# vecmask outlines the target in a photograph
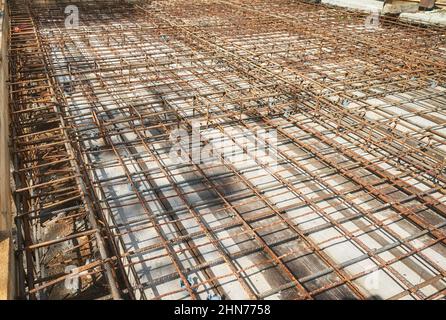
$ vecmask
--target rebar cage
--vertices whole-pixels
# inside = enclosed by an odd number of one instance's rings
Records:
[[[10,50],[12,155],[14,170],[20,297],[32,299],[70,298],[189,299],[438,299],[445,298],[446,277],[446,157],[446,29],[404,23],[392,17],[378,17],[378,24],[368,24],[370,14],[298,1],[235,0],[153,1],[137,4],[109,2],[57,2],[43,5],[26,0],[12,0]],[[171,158],[175,131],[189,137],[198,134],[198,142],[180,144],[181,162]],[[66,6],[75,4],[79,15],[79,27],[67,28]],[[212,161],[194,159],[193,151],[212,145]],[[274,140],[256,132],[274,132]],[[269,152],[259,155],[260,146],[267,146]]]

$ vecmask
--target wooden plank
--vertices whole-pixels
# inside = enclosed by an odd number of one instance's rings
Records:
[[[13,272],[12,268],[13,262],[11,238],[8,236],[3,236],[0,232],[0,300],[7,300],[13,298],[13,290],[12,286],[14,281],[12,281],[13,277]]]

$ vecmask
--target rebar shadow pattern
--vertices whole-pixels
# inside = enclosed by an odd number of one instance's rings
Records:
[[[424,28],[381,17],[379,26],[369,27],[363,14],[297,1],[153,1],[147,5],[78,3],[81,26],[72,30],[65,27],[64,3],[42,7],[28,2],[12,1],[27,8],[26,14],[12,10],[12,49],[21,48],[12,62],[12,112],[15,128],[17,203],[27,200],[18,220],[25,264],[23,295],[45,299],[55,285],[61,285],[70,275],[46,275],[55,259],[45,260],[54,240],[40,243],[50,223],[68,220],[75,228],[65,238],[73,251],[80,248],[72,240],[86,236],[94,252],[77,258],[75,265],[82,266],[81,283],[103,283],[108,298],[165,299],[443,299],[446,291],[446,190],[446,94],[446,30],[434,27]],[[98,250],[97,236],[106,250]],[[69,263],[63,258],[58,265]]]

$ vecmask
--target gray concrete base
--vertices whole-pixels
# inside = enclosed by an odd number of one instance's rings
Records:
[[[422,23],[422,24],[435,25],[446,26],[446,10],[434,10],[436,11],[432,11],[422,12],[422,11],[414,13],[403,13],[400,15],[400,19],[404,21]]]

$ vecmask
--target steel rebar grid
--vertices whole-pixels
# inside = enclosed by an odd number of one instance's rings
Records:
[[[152,2],[148,7],[107,5],[99,8],[80,3],[81,29],[64,29],[64,5],[45,8],[35,6],[32,10],[52,82],[71,143],[79,153],[76,159],[85,170],[80,178],[89,186],[95,209],[116,261],[116,268],[127,277],[120,288],[134,298],[205,298],[209,292],[230,298],[368,298],[376,294],[363,286],[370,274],[379,274],[387,289],[376,293],[380,298],[440,298],[444,293],[445,190],[444,98],[445,32],[441,29],[425,29],[382,18],[381,31],[372,33],[363,27],[364,15],[297,2],[277,1],[277,5],[265,2],[205,1],[191,3],[175,2]],[[233,146],[235,155],[224,157],[217,151],[219,162],[173,164],[169,156],[171,131],[179,127],[191,134],[200,130],[203,146],[216,139]],[[254,155],[258,143],[269,145],[279,157],[275,170]],[[277,130],[278,142],[275,146],[253,133],[258,129]]]
[[[18,213],[16,218],[19,279],[18,297],[36,299],[69,297],[83,293],[93,285],[97,286],[96,290],[100,291],[100,286],[104,285],[102,278],[106,278],[108,285],[107,291],[115,298],[120,298],[109,259],[106,255],[103,241],[91,212],[89,201],[85,194],[69,143],[64,122],[56,103],[51,97],[55,94],[50,81],[41,47],[30,12],[22,12],[27,3],[18,1],[11,5],[11,33],[10,46],[11,82],[10,86],[13,141],[12,145],[15,187],[14,196]],[[64,281],[71,281],[72,274],[65,267],[76,268],[80,279],[76,290],[53,286]],[[22,263],[25,256],[26,263]],[[20,269],[26,265],[25,270]]]

